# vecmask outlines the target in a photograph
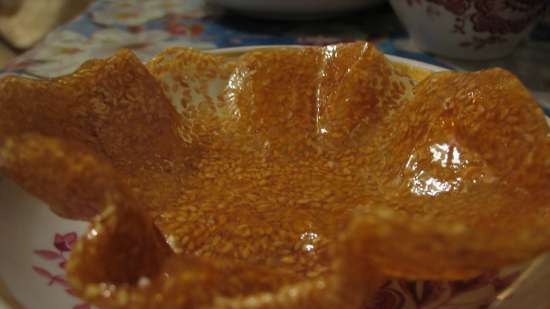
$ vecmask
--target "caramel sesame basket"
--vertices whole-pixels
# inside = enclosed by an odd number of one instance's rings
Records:
[[[42,233],[53,226],[78,227],[83,235],[73,244],[70,233],[56,233],[56,251],[35,250],[42,258],[61,259],[68,276],[55,275],[50,268],[17,262],[34,240],[22,239],[14,249],[3,251],[0,267],[2,306],[32,308],[34,303],[16,275],[32,269],[98,308],[324,308],[401,309],[434,308],[549,309],[550,274],[550,198],[549,129],[544,115],[527,89],[510,73],[499,68],[463,74],[399,57],[384,56],[367,42],[322,47],[284,47],[224,49],[206,53],[184,48],[166,50],[144,65],[130,51],[121,51],[105,60],[91,60],[71,75],[44,80],[9,77],[0,80],[0,174],[0,218],[4,218],[1,245],[6,248],[17,228]],[[74,303],[74,298],[51,300],[54,296],[36,287],[40,304]]]

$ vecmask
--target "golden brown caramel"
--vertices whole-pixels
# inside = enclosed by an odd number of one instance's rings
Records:
[[[279,50],[275,52],[253,52],[240,57],[236,64],[224,64],[232,69],[223,97],[228,106],[221,106],[211,98],[204,103],[219,110],[235,110],[222,113],[235,119],[234,129],[229,123],[223,126],[232,133],[217,139],[210,136],[210,145],[196,167],[196,172],[182,184],[185,189],[177,202],[158,216],[157,225],[167,235],[174,250],[201,256],[236,259],[277,268],[291,269],[304,277],[315,277],[329,270],[328,246],[347,225],[351,211],[365,200],[364,184],[352,171],[362,166],[363,158],[348,151],[327,148],[327,142],[349,136],[352,130],[362,123],[373,127],[386,111],[398,105],[412,85],[412,81],[394,71],[380,53],[368,45],[352,44],[338,47]],[[179,76],[168,68],[168,72],[155,68],[154,73],[161,80],[170,80],[169,76]],[[187,61],[195,56],[169,50],[168,55]],[[171,77],[175,81],[183,87],[190,82],[181,77]],[[201,66],[221,65],[218,57],[210,63]],[[209,89],[209,85],[201,84],[198,89]],[[368,93],[350,91],[354,87]]]
[[[0,164],[0,169],[49,203],[53,210],[64,217],[91,219],[92,226],[75,249],[67,267],[72,287],[83,297],[104,308],[356,308],[371,296],[381,281],[380,270],[387,275],[416,279],[460,279],[533,257],[550,246],[548,194],[544,189],[550,182],[548,129],[542,113],[526,90],[508,71],[492,70],[473,73],[437,73],[416,84],[410,70],[394,65],[369,44],[356,43],[322,48],[284,49],[251,52],[236,59],[209,55],[185,49],[169,49],[144,66],[131,54],[124,51],[109,59],[89,62],[73,75],[43,82],[12,78],[0,81]]]
[[[351,156],[319,155],[313,151],[297,158],[261,153],[248,153],[241,151],[206,154],[197,167],[199,171],[184,184],[186,188],[176,205],[165,209],[156,221],[159,227],[169,238],[171,244],[176,251],[202,256],[246,261],[251,264],[266,265],[273,269],[292,269],[294,273],[306,277],[315,277],[329,270],[330,263],[328,247],[347,226],[351,212],[355,206],[364,202],[363,185],[360,179],[351,172],[354,168]]]
[[[550,219],[548,184],[550,180],[548,160],[549,146],[548,126],[541,110],[518,80],[501,68],[471,73],[435,73],[415,87],[415,98],[395,112],[378,131],[373,143],[367,146],[369,162],[363,173],[373,179],[382,195],[369,201],[365,208],[389,208],[402,213],[382,212],[387,218],[374,214],[377,226],[382,221],[403,226],[395,227],[391,236],[365,232],[363,241],[376,242],[377,252],[372,255],[389,274],[414,278],[462,277],[470,267],[472,275],[478,270],[494,265],[505,265],[527,258],[535,247],[543,247],[550,234],[544,227]],[[368,231],[372,218],[358,216],[356,225]],[[398,249],[391,240],[400,239]],[[428,252],[423,246],[432,248]]]

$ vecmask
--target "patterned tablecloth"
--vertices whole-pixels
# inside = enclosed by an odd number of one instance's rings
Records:
[[[388,4],[384,4],[345,16],[326,20],[278,21],[268,21],[246,17],[206,5],[203,0],[99,0],[78,18],[54,31],[38,46],[17,58],[0,71],[0,75],[13,73],[47,77],[69,73],[86,59],[106,57],[121,48],[131,48],[141,59],[146,60],[165,48],[175,46],[188,46],[203,49],[251,45],[292,44],[317,45],[358,40],[368,40],[374,43],[385,53],[414,59],[459,70],[469,70],[492,66],[501,66],[513,71],[536,95],[548,114],[550,114],[550,12],[531,34],[530,39],[508,57],[492,61],[456,61],[433,56],[419,51],[410,40]]]

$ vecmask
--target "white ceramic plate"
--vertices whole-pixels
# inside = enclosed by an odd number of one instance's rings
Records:
[[[86,309],[91,307],[72,295],[64,279],[63,265],[75,240],[86,229],[87,223],[62,219],[53,214],[44,203],[26,193],[10,180],[0,176],[0,309],[15,307],[6,303],[13,303],[14,298],[24,309]],[[515,309],[519,308],[538,309],[546,309],[544,303],[547,291],[545,285],[550,287],[550,258],[541,258],[535,262],[478,278],[476,281],[458,283],[454,282],[416,282],[394,281],[385,286],[379,293],[380,309],[417,309],[421,308],[444,309],[476,309],[483,308],[491,302],[500,309]],[[388,56],[391,60],[433,71],[440,71],[445,69],[431,65],[398,57]],[[219,54],[240,53],[259,48],[272,48],[273,46],[232,48],[211,51]]]

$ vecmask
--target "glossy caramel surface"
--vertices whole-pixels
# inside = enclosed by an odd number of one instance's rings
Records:
[[[11,77],[0,81],[0,157],[0,170],[46,201],[59,216],[91,220],[91,228],[75,249],[67,268],[73,288],[81,296],[104,308],[304,308],[356,308],[372,295],[384,275],[412,279],[461,279],[532,257],[550,247],[548,183],[550,176],[548,128],[541,110],[518,80],[507,71],[495,69],[471,73],[435,73],[419,81],[411,70],[392,64],[372,46],[361,42],[320,48],[280,49],[252,52],[236,58],[209,55],[185,49],[169,49],[144,66],[129,52],[122,52],[109,59],[88,62],[74,75],[48,81],[30,81]]]

